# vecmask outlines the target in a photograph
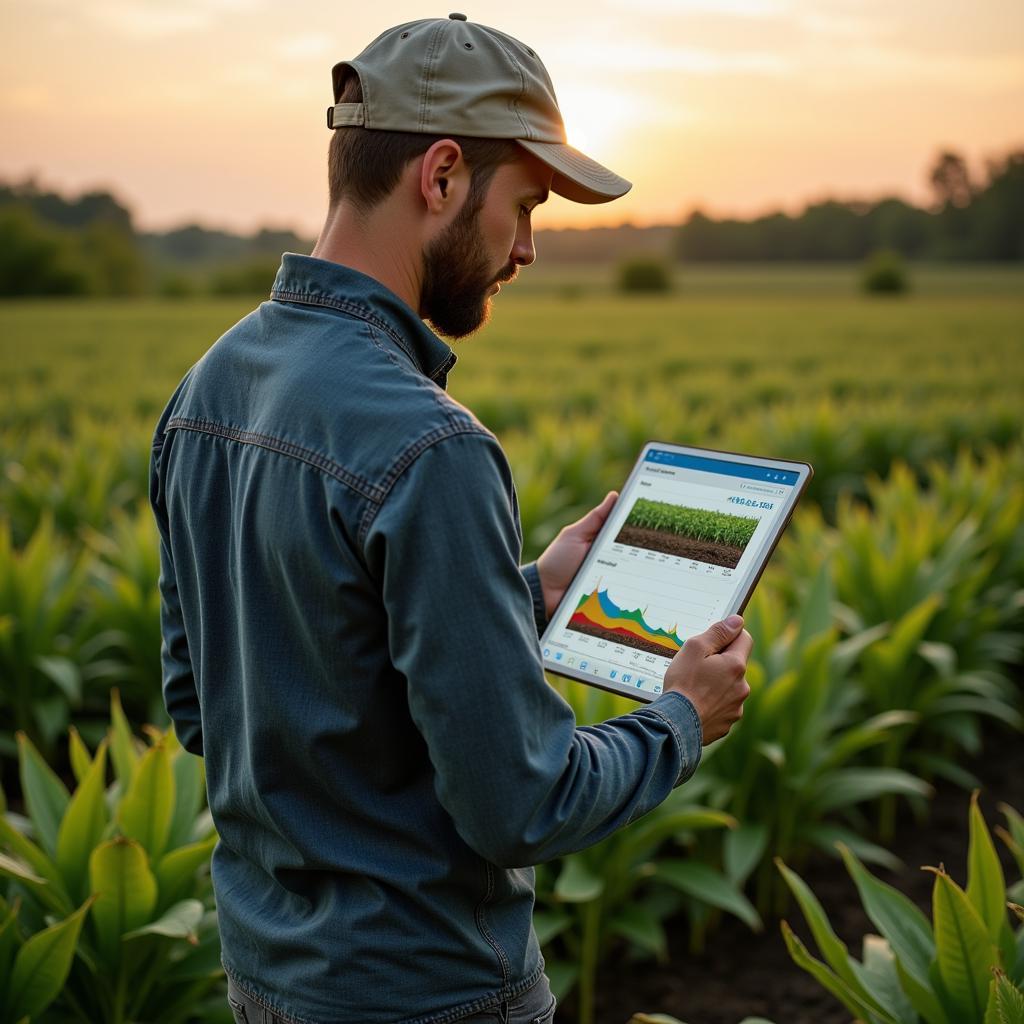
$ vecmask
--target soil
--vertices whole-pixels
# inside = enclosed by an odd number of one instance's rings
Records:
[[[736,546],[698,540],[682,535],[660,530],[633,526],[623,526],[615,538],[615,542],[674,556],[703,562],[728,568],[736,568],[744,549]]]
[[[765,932],[756,935],[733,917],[724,917],[719,928],[709,936],[705,953],[695,956],[688,952],[689,933],[686,920],[667,922],[670,963],[661,966],[653,961],[629,962],[623,957],[606,962],[595,998],[595,1024],[625,1024],[636,1011],[669,1014],[689,1024],[738,1024],[747,1016],[760,1016],[779,1024],[850,1024],[851,1017],[838,1001],[790,961],[776,920],[766,922]],[[927,821],[920,825],[909,812],[898,823],[893,841],[886,845],[906,866],[896,873],[871,866],[870,871],[911,898],[931,920],[932,875],[919,868],[943,863],[956,882],[965,886],[970,793],[939,779]],[[987,729],[983,756],[963,764],[982,781],[980,805],[990,831],[1006,822],[997,805],[1005,802],[1024,814],[1024,744],[1020,735],[1000,725]],[[864,913],[855,887],[839,861],[820,856],[800,871],[826,910],[834,928],[852,954],[860,958],[863,935],[877,931]],[[785,917],[813,954],[818,953],[798,907],[792,905]],[[1017,868],[1001,840],[994,838],[1009,882],[1017,880]],[[557,1012],[556,1024],[572,1024],[576,1019],[575,998],[569,997]]]
[[[634,634],[628,634],[624,631],[618,632],[587,623],[571,622],[567,628],[580,633],[602,639],[618,645],[624,645],[665,658],[672,658],[677,650],[647,640]]]

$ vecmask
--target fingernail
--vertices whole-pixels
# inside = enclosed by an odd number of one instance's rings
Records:
[[[735,629],[743,625],[743,620],[741,616],[734,614],[728,617],[724,620],[726,625],[730,628]]]

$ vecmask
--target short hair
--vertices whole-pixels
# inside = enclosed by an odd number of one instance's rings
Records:
[[[498,167],[524,157],[524,151],[514,140],[470,137],[452,134],[433,134],[369,129],[353,126],[335,129],[329,145],[328,166],[329,204],[332,209],[343,199],[350,201],[363,212],[367,212],[390,194],[397,184],[407,164],[424,153],[437,141],[448,137],[460,145],[464,159],[471,172],[469,201],[480,200]],[[357,75],[349,68],[337,102],[362,102],[362,87]]]

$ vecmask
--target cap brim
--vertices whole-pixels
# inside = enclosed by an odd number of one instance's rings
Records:
[[[551,186],[552,191],[574,202],[592,204],[609,202],[626,194],[633,184],[567,144],[549,143],[518,139],[517,143],[555,171]]]

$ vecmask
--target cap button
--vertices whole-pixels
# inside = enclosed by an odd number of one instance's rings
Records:
[[[466,15],[462,13],[449,13],[449,19],[452,20],[467,21],[468,19]]]

